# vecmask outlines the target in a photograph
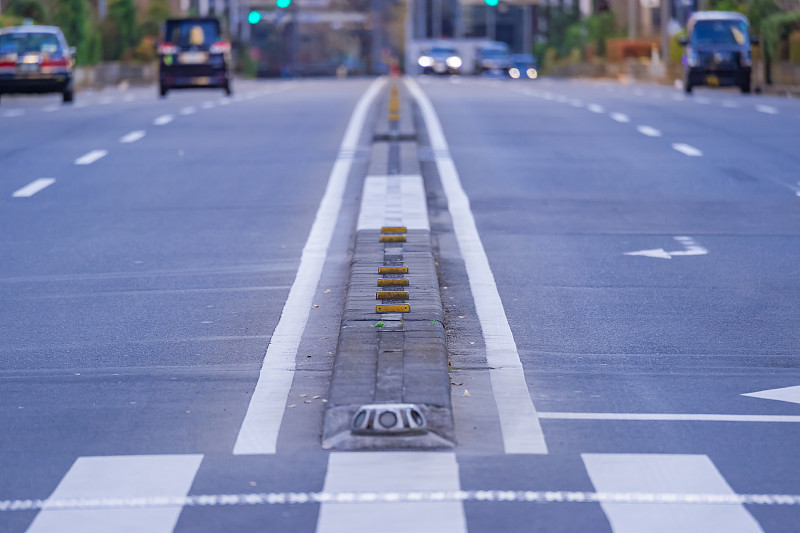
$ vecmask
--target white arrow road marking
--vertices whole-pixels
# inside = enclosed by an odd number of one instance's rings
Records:
[[[776,115],[778,114],[778,110],[774,107],[766,105],[757,105],[756,108],[757,111],[763,113],[772,115]]]
[[[673,149],[686,155],[692,157],[699,157],[703,155],[702,151],[690,145],[682,143],[673,143],[672,146]]]
[[[757,398],[781,401],[800,404],[800,386],[791,386],[789,387],[767,390],[743,394],[741,395]]]
[[[613,113],[609,116],[614,120],[621,123],[626,123],[630,122],[630,118],[626,115],[621,113]]]
[[[91,164],[100,159],[106,156],[108,152],[107,150],[92,150],[86,154],[76,159],[74,162],[77,165],[87,165]]]
[[[644,250],[631,252],[627,252],[623,255],[636,256],[642,256],[655,258],[670,259],[677,256],[697,256],[709,254],[707,250],[699,245],[691,237],[681,236],[677,236],[673,238],[683,245],[685,249],[681,251],[667,252],[663,248]]]
[[[145,131],[140,130],[136,130],[131,132],[119,139],[121,143],[131,143],[135,142],[139,140],[145,136]]]
[[[30,197],[47,187],[53,184],[56,180],[52,178],[40,178],[13,193],[12,196],[17,198],[22,197]]]
[[[637,130],[644,135],[651,137],[659,137],[663,134],[660,131],[650,126],[643,125],[637,127]]]
[[[154,125],[158,126],[162,126],[167,124],[173,121],[174,119],[174,115],[168,115],[163,115],[156,118],[153,122]]]
[[[605,112],[605,109],[601,106],[597,104],[589,104],[587,107],[588,110],[592,112],[600,114]]]

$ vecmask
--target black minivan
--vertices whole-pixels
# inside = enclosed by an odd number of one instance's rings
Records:
[[[686,47],[683,58],[684,72],[684,88],[686,93],[691,93],[693,88],[698,85],[715,86],[738,86],[743,93],[751,93],[751,44],[757,44],[757,39],[749,35],[749,21],[744,15],[733,12],[710,11],[693,13],[687,24],[687,38],[681,40],[681,44]]]
[[[231,46],[229,41],[223,39],[219,20],[212,17],[169,19],[163,25],[161,40],[158,46],[159,64],[159,92],[163,98],[170,89],[187,88],[222,88],[227,95],[231,95]]]

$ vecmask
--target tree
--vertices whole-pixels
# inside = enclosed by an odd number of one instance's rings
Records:
[[[69,45],[77,47],[77,55],[76,59],[78,64],[86,64],[90,62],[89,39],[88,25],[90,21],[89,10],[85,0],[58,0],[56,6],[55,22],[62,30],[66,38]]]
[[[25,19],[32,19],[35,23],[44,24],[48,22],[47,12],[43,4],[36,0],[15,0],[10,3],[6,9],[6,13],[15,16]]]
[[[140,28],[140,33],[144,36],[158,37],[160,26],[170,15],[169,6],[167,0],[151,0],[147,8],[145,15],[145,19]]]

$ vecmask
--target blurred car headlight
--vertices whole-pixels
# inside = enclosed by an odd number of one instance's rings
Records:
[[[519,69],[515,68],[511,68],[510,70],[509,68],[509,76],[514,79],[518,79],[520,77],[520,73]]]
[[[462,60],[457,56],[449,56],[446,61],[446,65],[451,68],[456,69],[460,68],[462,65]]]
[[[687,66],[691,67],[695,67],[699,65],[699,60],[697,52],[693,50],[689,49],[686,53]]]
[[[538,71],[534,68],[528,68],[526,73],[527,73],[528,78],[533,79],[537,79],[538,77]]]
[[[418,59],[418,63],[421,67],[425,68],[429,67],[433,65],[433,60],[431,57],[427,56],[422,56]]]

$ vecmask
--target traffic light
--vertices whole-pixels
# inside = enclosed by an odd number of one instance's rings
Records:
[[[256,11],[250,11],[247,18],[249,24],[256,24],[261,21],[262,16],[260,12]]]
[[[491,7],[495,7],[499,4],[499,0],[484,0],[487,6]]]
[[[288,8],[291,4],[291,0],[276,0],[276,6],[281,9],[283,9]]]

